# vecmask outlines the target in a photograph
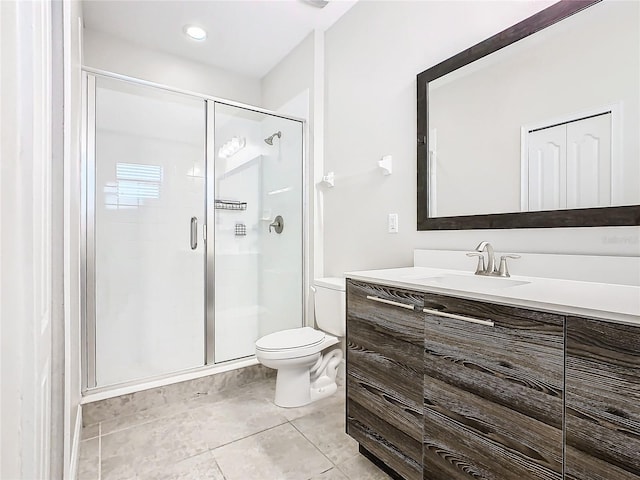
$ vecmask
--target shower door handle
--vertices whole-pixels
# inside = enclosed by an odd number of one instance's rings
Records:
[[[192,250],[195,250],[197,247],[197,217],[193,216],[195,217],[191,217],[190,228],[190,245]]]

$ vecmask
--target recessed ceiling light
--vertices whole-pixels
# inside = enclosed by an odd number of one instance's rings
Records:
[[[205,40],[207,36],[207,32],[202,28],[198,26],[192,25],[185,25],[184,29],[184,33],[190,38],[194,40],[200,41]]]

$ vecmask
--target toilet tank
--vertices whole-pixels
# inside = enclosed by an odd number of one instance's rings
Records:
[[[315,290],[315,316],[317,327],[325,332],[341,337],[345,336],[346,318],[346,304],[345,279],[337,277],[319,278],[314,280]]]

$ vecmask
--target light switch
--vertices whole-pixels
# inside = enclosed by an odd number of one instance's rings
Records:
[[[398,213],[388,214],[388,233],[398,233]]]

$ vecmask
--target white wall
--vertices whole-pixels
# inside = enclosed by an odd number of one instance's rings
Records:
[[[52,439],[53,423],[58,424],[60,411],[52,411],[52,384],[62,379],[56,359],[52,358],[52,324],[61,320],[59,309],[55,307],[61,285],[53,285],[62,254],[61,246],[51,227],[61,201],[61,189],[54,188],[53,177],[60,172],[52,166],[59,157],[59,146],[52,140],[61,128],[61,117],[53,115],[53,105],[60,105],[62,96],[61,85],[52,77],[59,74],[59,49],[52,46],[52,38],[59,42],[58,12],[54,12],[49,2],[0,2],[0,113],[1,142],[0,147],[0,465],[0,478],[13,479],[51,478],[51,466],[58,469],[59,460],[52,461]]]
[[[53,257],[52,268],[52,350],[51,387],[51,434],[54,441],[51,445],[51,460],[50,477],[55,478],[64,478],[66,441],[65,432],[66,423],[65,394],[65,331],[64,290],[64,157],[63,131],[64,127],[64,75],[63,48],[64,44],[63,19],[63,3],[52,3],[51,13],[53,29],[52,42],[52,53],[54,60],[52,67],[52,81],[53,91],[58,92],[51,105],[52,153],[52,168],[51,172],[52,194],[51,205],[53,221],[51,227],[53,251],[59,253]]]
[[[36,111],[31,103],[37,95],[45,97],[53,92],[52,118],[46,121],[52,128],[53,153],[51,184],[38,189],[51,188],[52,223],[51,250],[53,272],[49,291],[42,291],[42,295],[52,294],[52,361],[50,391],[51,413],[51,478],[70,478],[74,469],[72,455],[73,436],[76,431],[80,398],[79,260],[77,247],[79,239],[79,211],[68,193],[79,187],[80,87],[80,26],[77,21],[80,14],[80,2],[74,1],[52,8],[51,27],[46,20],[41,25],[46,29],[53,27],[52,61],[54,82],[51,91],[28,88],[31,70],[20,64],[16,34],[22,30],[49,36],[46,30],[32,29],[24,14],[16,16],[16,2],[1,2],[2,34],[2,110],[2,184],[0,188],[2,211],[1,244],[2,276],[0,287],[2,320],[0,330],[2,377],[0,478],[31,478],[37,462],[33,445],[48,445],[48,439],[39,439],[40,431],[34,433],[35,417],[30,409],[35,397],[29,384],[34,381],[31,366],[35,358],[33,333],[39,329],[31,315],[37,293],[30,290],[33,285],[30,268],[34,267],[27,246],[38,239],[35,232],[30,232],[31,225],[43,221],[32,208],[34,183],[30,176],[31,168],[37,159],[48,160],[45,156],[30,158],[29,142],[32,122],[25,112]],[[43,53],[34,51],[31,56],[23,55],[33,67],[33,58]],[[15,81],[21,68],[23,75],[20,82]],[[43,350],[44,345],[36,345],[36,350]],[[64,119],[63,114],[63,87],[64,91]],[[29,44],[21,47],[28,51]]]
[[[490,240],[500,251],[543,252],[624,255],[640,255],[639,227],[630,227],[517,230],[416,232],[416,74],[532,14],[553,2],[401,2],[381,1],[358,3],[326,33],[325,47],[326,65],[325,141],[324,170],[336,172],[336,187],[324,194],[324,235],[325,274],[338,275],[350,270],[411,265],[413,248],[456,249],[472,249],[481,240]],[[386,154],[394,155],[393,174],[384,178],[377,170],[376,161]],[[399,213],[399,234],[387,234],[386,229],[387,213]]]
[[[64,171],[63,175],[64,203],[64,311],[65,359],[64,414],[64,479],[73,478],[76,469],[81,430],[80,406],[81,394],[80,260],[80,144],[82,113],[81,74],[82,56],[82,14],[80,1],[75,0],[63,3],[63,45],[64,105]]]
[[[311,33],[265,76],[261,80],[261,86],[262,106],[267,109],[278,111],[291,100],[299,94],[313,87],[314,61],[314,34]]]
[[[249,77],[131,44],[105,33],[89,29],[84,29],[84,64],[89,67],[117,73],[193,92],[255,105],[260,105],[261,94],[259,79]]]
[[[0,379],[0,478],[19,478],[21,470],[20,428],[21,418],[21,381],[20,376],[24,367],[23,353],[21,349],[21,342],[15,340],[22,337],[23,322],[13,321],[21,306],[13,298],[16,292],[13,287],[15,280],[14,276],[21,266],[15,257],[15,243],[13,229],[8,228],[10,223],[14,218],[6,206],[16,200],[17,194],[12,174],[15,166],[12,161],[10,171],[8,159],[17,157],[19,136],[15,126],[19,109],[18,86],[18,66],[16,42],[17,35],[16,8],[15,2],[0,2],[0,67],[2,74],[0,78],[0,130],[2,141],[0,145]]]

